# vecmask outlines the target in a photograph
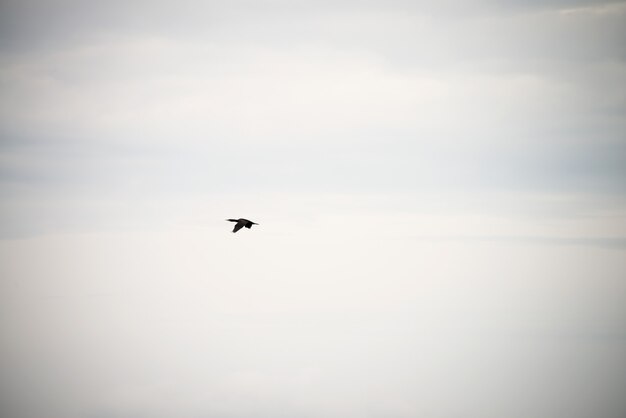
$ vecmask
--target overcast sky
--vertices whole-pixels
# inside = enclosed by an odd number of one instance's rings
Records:
[[[0,406],[5,417],[95,418],[150,417],[349,417],[622,418],[626,408],[626,130],[626,2],[572,0],[380,1],[87,1],[53,0],[5,0],[0,3]],[[232,234],[231,217],[248,217],[261,225]]]

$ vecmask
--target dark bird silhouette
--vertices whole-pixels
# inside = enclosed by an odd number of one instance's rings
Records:
[[[254,225],[258,225],[258,224],[249,220],[242,218],[238,219],[228,219],[226,220],[232,222],[236,222],[236,224],[232,232],[235,233],[242,228],[245,227],[249,229]]]

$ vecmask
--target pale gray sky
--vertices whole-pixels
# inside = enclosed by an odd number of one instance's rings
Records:
[[[27,1],[0,2],[0,405],[4,416],[17,417],[447,417],[621,418],[626,410],[626,274],[626,3],[604,1],[175,1]],[[234,235],[224,219],[242,216],[262,224]]]

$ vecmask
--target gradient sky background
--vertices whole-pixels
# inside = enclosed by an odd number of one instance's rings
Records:
[[[0,413],[10,418],[276,418],[281,417],[376,418],[623,418],[626,408],[626,3],[576,0],[378,1],[126,1],[4,0],[0,10]],[[232,235],[230,217],[248,217],[261,225]]]

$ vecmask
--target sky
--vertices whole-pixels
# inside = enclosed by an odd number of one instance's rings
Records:
[[[626,410],[626,47],[626,2],[549,0],[404,1],[305,0],[155,1],[3,0],[0,4],[0,405],[2,416],[24,418],[226,418],[333,417],[622,418]],[[249,218],[260,225],[234,233],[225,218]]]

